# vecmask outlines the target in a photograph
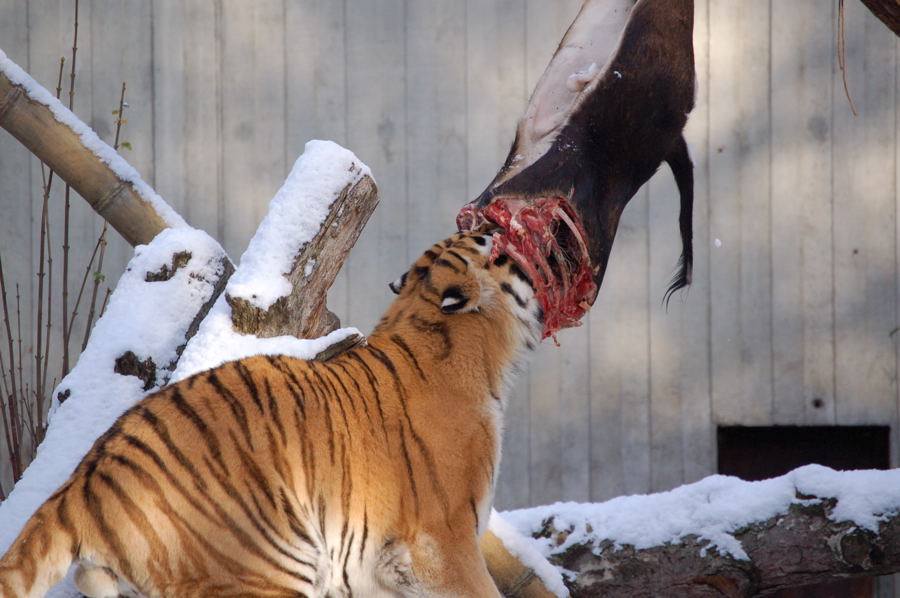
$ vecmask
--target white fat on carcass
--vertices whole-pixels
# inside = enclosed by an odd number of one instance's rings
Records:
[[[620,44],[620,39],[637,0],[588,0],[580,11],[536,86],[524,115],[518,126],[516,153],[523,157],[510,163],[509,168],[494,182],[499,184],[529,166],[546,153],[578,104],[593,91],[606,72]]]

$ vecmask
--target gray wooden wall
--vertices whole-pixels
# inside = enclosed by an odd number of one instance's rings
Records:
[[[852,117],[835,56],[836,3],[828,0],[697,0],[695,31],[699,96],[686,131],[696,160],[695,283],[666,309],[660,304],[680,250],[676,225],[678,200],[670,172],[662,170],[625,210],[603,289],[584,327],[560,333],[561,349],[546,342],[523,377],[509,406],[498,505],[505,508],[563,500],[602,500],[618,494],[664,490],[715,472],[715,428],[721,424],[892,424],[894,465],[898,465],[898,282],[898,175],[899,169],[898,40],[854,0],[846,3],[847,82],[860,116]],[[507,152],[517,117],[580,2],[569,0],[81,0],[75,111],[110,140],[120,84],[129,83],[125,156],[188,221],[216,236],[236,260],[307,139],[331,138],[355,151],[373,170],[383,198],[329,300],[344,322],[368,331],[391,298],[387,285],[428,245],[454,231],[455,211],[487,185]],[[19,281],[24,306],[35,302],[41,168],[9,136],[0,132],[0,251],[7,277]],[[1,0],[0,47],[48,87],[55,88],[59,57],[70,53],[72,0]],[[77,201],[72,214],[76,262],[88,253],[99,230],[98,220]],[[116,239],[107,258],[108,273],[120,272],[131,251]],[[60,200],[53,193],[54,245],[59,245]]]

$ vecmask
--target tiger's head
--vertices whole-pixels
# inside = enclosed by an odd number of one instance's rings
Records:
[[[398,296],[374,333],[391,329],[405,329],[425,337],[438,357],[447,356],[455,349],[474,351],[488,347],[505,361],[516,362],[522,349],[533,349],[542,338],[542,311],[528,277],[514,261],[503,254],[491,260],[492,238],[490,234],[469,231],[456,234],[428,249],[408,271],[389,285]]]

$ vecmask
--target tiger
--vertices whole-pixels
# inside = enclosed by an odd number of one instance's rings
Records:
[[[0,563],[0,598],[40,598],[75,565],[74,583],[88,597],[142,596],[147,598],[300,597],[500,597],[477,544],[489,518],[500,456],[502,416],[513,374],[541,338],[543,314],[526,273],[505,254],[491,256],[490,232],[461,232],[429,248],[391,287],[397,296],[365,342],[323,362],[260,355],[229,362],[161,389],[130,408],[95,443],[68,480],[34,513]]]

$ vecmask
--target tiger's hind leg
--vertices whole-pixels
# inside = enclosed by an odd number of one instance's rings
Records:
[[[77,589],[88,598],[117,598],[121,596],[136,596],[130,585],[124,582],[110,569],[106,567],[82,561],[77,567],[74,576],[74,582]]]
[[[411,546],[401,542],[393,542],[386,545],[379,563],[379,576],[382,582],[405,598],[503,598],[488,571],[475,538],[461,542],[450,542],[439,544],[427,534],[420,534]]]

